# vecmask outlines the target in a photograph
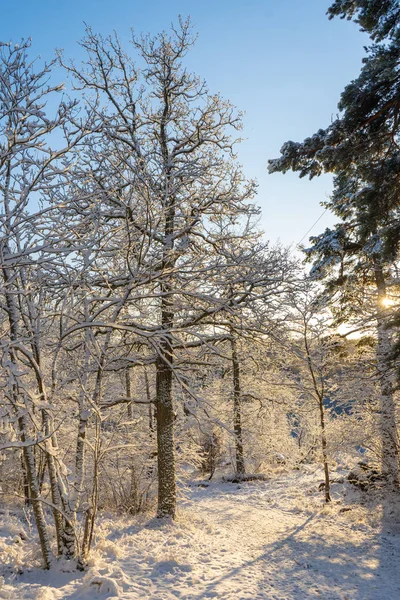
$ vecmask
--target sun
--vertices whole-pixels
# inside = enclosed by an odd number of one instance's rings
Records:
[[[395,304],[395,303],[394,299],[388,296],[384,296],[380,301],[381,305],[386,308],[389,308]]]

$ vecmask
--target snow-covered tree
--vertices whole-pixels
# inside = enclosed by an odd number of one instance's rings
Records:
[[[398,150],[398,89],[400,48],[397,35],[399,20],[398,2],[360,1],[336,1],[329,10],[330,16],[340,15],[355,18],[376,42],[369,50],[359,77],[345,88],[339,104],[339,115],[325,130],[320,130],[302,143],[287,142],[282,148],[280,158],[270,161],[270,172],[293,170],[311,178],[325,172],[334,173],[334,191],[331,199],[325,204],[340,221],[335,227],[312,239],[312,247],[307,250],[308,258],[314,262],[313,275],[326,281],[328,291],[336,296],[336,313],[344,321],[358,312],[375,320],[377,337],[376,354],[377,380],[381,389],[382,441],[386,457],[382,466],[392,482],[398,482],[398,458],[399,448],[394,399],[392,366],[390,360],[393,347],[393,337],[388,327],[392,315],[388,305],[388,296],[397,268],[399,235]]]
[[[182,22],[171,34],[163,33],[153,38],[133,38],[133,46],[142,62],[141,70],[123,50],[116,36],[104,39],[89,30],[82,44],[88,53],[88,61],[82,69],[66,65],[75,77],[76,85],[84,89],[87,103],[98,114],[98,124],[75,180],[80,188],[76,195],[78,208],[87,218],[90,213],[101,215],[107,258],[113,253],[114,269],[110,272],[108,263],[96,265],[97,278],[92,277],[92,285],[105,290],[98,318],[85,326],[101,326],[124,333],[125,344],[140,345],[140,354],[121,357],[118,365],[153,363],[156,367],[156,413],[158,446],[159,516],[175,516],[175,480],[173,383],[175,377],[182,382],[181,367],[184,363],[183,354],[206,343],[213,344],[227,334],[212,327],[217,314],[224,311],[235,312],[235,307],[246,303],[257,281],[249,281],[247,290],[231,288],[232,267],[225,250],[230,239],[237,244],[251,234],[250,222],[257,211],[251,203],[255,190],[255,182],[245,180],[232,152],[237,140],[230,135],[241,128],[240,116],[230,104],[207,90],[205,83],[185,70],[182,61],[193,42],[189,22]],[[107,320],[108,310],[118,293],[125,306],[115,323]],[[108,290],[114,290],[111,303]]]
[[[1,359],[2,369],[2,399],[10,408],[18,427],[19,446],[23,451],[27,493],[31,502],[39,533],[44,563],[48,569],[51,562],[51,553],[37,471],[35,445],[44,454],[51,487],[51,500],[57,532],[58,552],[68,557],[73,555],[74,541],[67,532],[65,519],[58,449],[52,414],[50,384],[46,372],[43,339],[45,328],[46,282],[55,278],[63,264],[63,256],[68,254],[70,242],[59,234],[57,205],[53,202],[53,190],[67,174],[70,166],[69,151],[82,139],[82,130],[75,122],[75,102],[59,101],[53,116],[49,116],[46,104],[62,91],[63,85],[50,86],[48,82],[54,62],[38,68],[30,56],[30,41],[25,41],[19,45],[1,44],[0,53],[0,189],[2,203],[0,253],[1,273],[0,288],[2,323]],[[58,138],[58,146],[50,147],[50,137]]]

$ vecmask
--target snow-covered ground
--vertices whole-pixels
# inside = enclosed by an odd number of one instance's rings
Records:
[[[342,511],[349,506],[349,485],[334,484],[334,504],[328,508],[323,507],[318,489],[321,473],[310,469],[282,475],[269,481],[237,484],[214,482],[208,487],[200,487],[195,483],[186,491],[177,522],[164,524],[145,515],[135,519],[103,517],[99,525],[95,550],[87,573],[55,571],[26,570],[20,563],[21,575],[10,575],[10,569],[19,561],[28,560],[20,549],[30,541],[20,539],[21,525],[16,519],[5,518],[7,527],[0,528],[0,562],[10,564],[4,569],[5,579],[0,588],[0,599],[34,599],[38,600],[108,598],[116,597],[128,600],[162,600],[183,599],[200,600],[210,598],[240,600],[320,598],[324,600],[400,600],[400,529],[396,529],[396,519],[379,505]]]

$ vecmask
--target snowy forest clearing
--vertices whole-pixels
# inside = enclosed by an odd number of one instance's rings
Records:
[[[190,70],[186,58],[198,37],[188,16],[155,35],[132,32],[127,46],[116,32],[106,36],[87,26],[76,59],[59,50],[51,62],[35,61],[30,38],[0,44],[0,598],[30,600],[106,597],[161,600],[175,598],[284,599],[400,599],[400,140],[400,0],[336,0],[328,10],[329,17],[354,19],[375,43],[367,52],[359,78],[345,87],[335,120],[302,143],[288,140],[277,158],[268,160],[269,173],[298,172],[300,176],[334,175],[334,194],[321,204],[336,217],[336,225],[310,240],[311,246],[294,248],[270,243],[259,228],[258,184],[238,164],[237,146],[242,139],[243,113]]]
[[[207,488],[199,487],[196,481],[187,491],[177,521],[168,523],[141,515],[132,519],[103,516],[96,535],[96,542],[87,573],[33,570],[19,576],[7,577],[0,591],[0,599],[33,599],[38,600],[104,598],[120,597],[129,600],[150,599],[157,600],[218,598],[223,599],[293,599],[322,598],[326,600],[394,600],[400,597],[400,531],[385,517],[382,526],[382,506],[360,508],[359,504],[344,504],[348,499],[354,500],[349,484],[333,484],[333,504],[324,508],[318,487],[323,472],[313,466],[298,472],[281,475],[268,481],[237,484],[213,482]],[[0,538],[0,554],[3,558],[11,544],[15,546],[14,535]],[[352,510],[338,512],[345,507]]]

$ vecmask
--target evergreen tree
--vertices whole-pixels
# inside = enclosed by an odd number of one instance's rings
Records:
[[[349,211],[355,208],[361,242],[365,242],[379,227],[385,254],[392,258],[396,253],[400,238],[398,180],[400,169],[399,139],[400,79],[399,63],[400,49],[400,37],[398,29],[400,21],[400,11],[398,2],[365,1],[336,1],[329,10],[329,16],[340,15],[355,19],[375,42],[369,49],[359,76],[344,89],[338,106],[339,116],[325,129],[321,129],[301,143],[286,142],[281,150],[281,158],[270,161],[270,172],[291,170],[298,171],[301,177],[308,175],[310,179],[324,172],[334,173],[335,177],[333,199],[327,206],[337,211],[340,218],[346,218]]]
[[[288,142],[281,148],[281,157],[270,161],[269,172],[293,170],[311,178],[325,172],[334,173],[334,190],[331,199],[325,205],[338,217],[339,222],[333,230],[327,229],[322,235],[312,238],[312,247],[306,251],[310,260],[314,260],[313,275],[325,280],[330,293],[340,291],[341,301],[339,305],[342,319],[354,314],[357,307],[362,306],[364,311],[372,293],[375,303],[373,314],[377,327],[377,371],[381,397],[381,432],[384,451],[383,467],[391,481],[398,483],[398,437],[396,424],[392,374],[389,370],[392,341],[387,325],[390,316],[387,305],[387,289],[391,282],[391,272],[396,262],[400,240],[399,197],[400,154],[399,149],[400,73],[399,67],[400,47],[400,4],[394,1],[338,0],[328,10],[329,17],[339,16],[356,20],[375,42],[367,51],[359,77],[344,89],[338,106],[340,115],[325,129],[321,129],[301,143]]]

